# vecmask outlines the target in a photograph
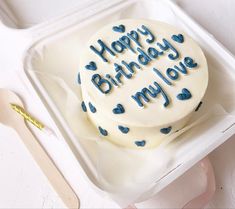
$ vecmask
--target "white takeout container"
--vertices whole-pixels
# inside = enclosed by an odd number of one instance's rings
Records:
[[[148,18],[160,20],[168,22],[181,28],[195,39],[199,43],[206,55],[210,71],[210,76],[213,82],[209,81],[209,92],[215,93],[206,96],[206,101],[212,106],[218,103],[223,109],[223,113],[217,115],[207,122],[206,129],[203,123],[196,126],[182,136],[172,145],[177,151],[174,162],[168,167],[160,178],[156,179],[155,184],[151,189],[140,196],[134,201],[141,201],[148,198],[161,190],[224,142],[235,133],[235,117],[233,116],[235,112],[235,91],[232,85],[235,81],[235,59],[223,46],[179,8],[176,4],[169,0],[116,0],[82,1],[70,0],[69,4],[65,1],[51,0],[49,5],[46,0],[32,1],[28,4],[19,5],[19,1],[15,0],[2,0],[0,3],[0,12],[1,20],[5,24],[1,26],[4,32],[11,37],[17,44],[17,49],[12,51],[12,56],[16,61],[16,69],[24,81],[29,87],[33,86],[34,89],[41,98],[53,118],[56,122],[69,145],[83,168],[89,182],[94,185],[101,192],[100,186],[95,177],[97,172],[91,157],[89,154],[79,142],[57,106],[55,98],[50,97],[50,93],[45,85],[41,83],[36,74],[29,73],[26,64],[33,57],[30,56],[31,51],[43,41],[49,43],[55,39],[60,40],[60,37],[65,36],[76,31],[80,31],[83,42],[99,28],[108,23],[119,19],[128,18]],[[214,79],[212,73],[221,74],[221,80]],[[21,0],[21,2],[28,2],[28,0]],[[15,47],[13,44],[9,47]]]

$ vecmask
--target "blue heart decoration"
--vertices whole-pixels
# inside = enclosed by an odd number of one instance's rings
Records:
[[[114,114],[123,114],[125,111],[124,107],[122,106],[124,105],[118,104],[116,105],[118,106],[114,108],[113,111]]]
[[[166,128],[162,128],[160,131],[161,133],[166,134],[170,133],[172,129],[172,127],[170,126]]]
[[[87,112],[87,109],[84,101],[82,101],[81,106],[83,111],[86,112]]]
[[[188,89],[184,88],[182,89],[182,93],[178,94],[177,97],[179,100],[187,100],[191,98],[192,97],[191,93]]]
[[[147,141],[144,140],[140,141],[135,141],[135,144],[140,147],[141,147],[145,146],[146,142]]]
[[[181,34],[177,34],[179,35],[172,35],[172,39],[177,42],[179,43],[183,43],[184,41],[184,36]]]
[[[122,33],[125,32],[125,26],[124,25],[121,25],[117,26],[113,26],[112,30],[113,28],[113,31]]]
[[[88,70],[90,70],[95,71],[97,68],[96,63],[92,61],[87,65],[84,67]]]
[[[126,127],[119,125],[118,127],[121,132],[125,134],[127,134],[129,132],[129,128],[127,127]]]
[[[77,80],[78,84],[81,84],[81,80],[80,73],[78,73]]]
[[[100,135],[107,136],[108,134],[107,130],[106,130],[99,126],[98,128],[100,133],[102,134]]]
[[[92,105],[90,101],[89,104],[88,104],[91,112],[94,113],[97,111],[95,107],[95,106]]]

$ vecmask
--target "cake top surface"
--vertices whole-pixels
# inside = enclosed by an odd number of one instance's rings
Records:
[[[162,22],[139,19],[126,19],[107,25],[100,30],[91,38],[83,52],[80,62],[80,71],[83,93],[91,101],[93,106],[105,116],[122,124],[128,124],[136,126],[163,126],[167,124],[175,122],[183,118],[193,111],[199,103],[204,95],[208,84],[208,72],[206,59],[201,49],[195,41],[182,31],[172,26]]]

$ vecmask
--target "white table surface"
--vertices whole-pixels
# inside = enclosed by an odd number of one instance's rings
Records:
[[[52,188],[45,177],[15,133],[10,129],[0,125],[0,208],[64,208],[64,205]],[[235,0],[178,0],[179,5],[220,41],[235,55]],[[235,135],[212,153],[210,155],[216,174],[217,190],[213,200],[208,206],[208,208],[235,208],[235,156],[234,152],[235,148]],[[200,174],[200,169],[195,166],[152,199],[143,203],[138,204],[138,208],[180,208],[185,202],[185,200],[192,198],[195,194],[203,190],[203,178]],[[67,162],[75,162],[76,160],[73,156],[68,148],[61,140],[57,142],[57,150],[52,155],[62,151],[63,153],[59,159],[58,157],[56,163],[62,162],[59,167],[64,173],[69,182],[73,185],[75,190],[81,199],[81,208],[120,208],[115,203],[105,198],[100,196],[88,185],[79,172],[79,168],[71,170]],[[22,97],[27,98],[27,102],[34,101],[38,99],[30,96],[30,91],[24,89],[20,81],[14,73],[0,69],[0,87],[7,87],[18,92]],[[35,105],[27,108],[33,112],[47,124],[53,128],[54,124],[44,113],[45,109],[37,109],[38,102]],[[48,137],[35,133],[46,140],[44,146],[51,146],[50,142],[46,142]],[[5,40],[0,35],[0,41],[2,44]]]

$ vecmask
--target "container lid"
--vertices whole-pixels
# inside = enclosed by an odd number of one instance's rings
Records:
[[[22,29],[30,28],[41,23],[52,19],[58,17],[63,16],[87,7],[101,1],[93,0],[69,0],[69,4],[67,0],[49,0],[51,1],[43,0],[38,1],[32,0],[2,0],[0,3],[0,17],[3,23],[7,26],[11,28]]]

